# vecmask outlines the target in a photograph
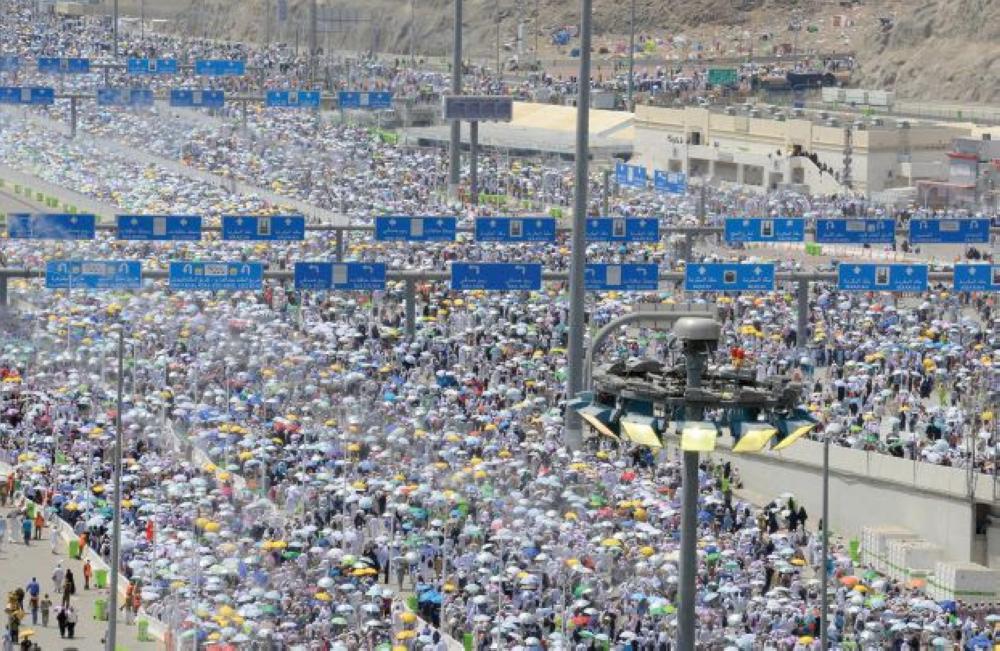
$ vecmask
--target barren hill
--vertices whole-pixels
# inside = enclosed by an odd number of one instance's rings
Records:
[[[770,53],[784,46],[798,51],[858,53],[858,85],[894,90],[901,98],[1000,102],[1000,0],[636,0],[637,32],[651,42],[650,51],[661,57],[738,56],[752,51]],[[317,0],[330,20],[320,20],[319,44],[329,50],[371,50],[407,54],[412,46],[418,56],[447,56],[451,46],[453,0]],[[467,57],[494,62],[498,40],[504,61],[520,51],[525,58],[534,56],[536,40],[542,59],[567,58],[577,39],[562,46],[553,43],[552,34],[562,27],[573,28],[580,21],[578,0],[465,0],[464,35]],[[178,27],[184,31],[261,42],[268,37],[306,46],[311,0],[288,0],[285,21],[278,21],[276,0],[164,0],[162,6],[174,4]],[[594,0],[595,46],[612,54],[625,52],[629,22],[629,0]],[[266,20],[268,5],[272,8],[271,21]]]

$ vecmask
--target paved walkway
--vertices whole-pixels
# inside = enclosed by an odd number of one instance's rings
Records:
[[[40,617],[37,625],[32,626],[30,612],[22,623],[22,630],[29,628],[37,633],[34,638],[43,651],[66,651],[74,649],[81,651],[99,651],[103,649],[102,640],[106,633],[108,622],[95,620],[93,616],[96,599],[109,599],[109,590],[83,590],[82,561],[68,558],[66,541],[60,540],[57,550],[58,554],[52,553],[49,537],[49,530],[46,526],[41,542],[33,540],[27,548],[22,542],[9,543],[4,539],[0,554],[0,589],[5,597],[6,593],[20,587],[26,587],[32,577],[36,577],[41,586],[43,595],[47,593],[54,604],[47,627],[43,626]],[[71,604],[78,614],[75,639],[61,639],[55,619],[56,610],[62,597],[53,593],[52,573],[56,565],[61,560],[64,567],[72,570],[76,581],[77,593],[71,600]],[[138,642],[136,625],[126,626],[122,617],[118,620],[117,647],[124,651],[159,649],[157,642]],[[0,508],[0,515],[5,516],[10,512],[11,508]]]

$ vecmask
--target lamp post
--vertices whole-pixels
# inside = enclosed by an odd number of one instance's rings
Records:
[[[684,651],[695,650],[695,620],[698,528],[697,518],[699,453],[714,451],[717,432],[716,424],[703,422],[706,410],[727,410],[730,414],[749,411],[770,413],[788,431],[778,446],[795,441],[813,426],[796,415],[803,387],[786,376],[770,376],[758,381],[750,371],[727,367],[709,368],[708,363],[721,338],[721,324],[710,317],[693,316],[677,319],[673,332],[683,351],[684,364],[646,360],[622,362],[603,367],[594,375],[592,393],[581,394],[570,409],[579,410],[592,426],[598,429],[609,427],[594,419],[612,413],[612,407],[593,401],[593,395],[617,400],[615,409],[623,410],[620,422],[626,436],[630,436],[629,424],[639,417],[656,419],[683,407],[683,423],[679,424],[682,455],[682,502],[680,540],[677,648]],[[778,427],[759,427],[764,436],[747,437],[746,451],[760,451],[778,432]],[[613,417],[605,417],[605,422],[615,427]],[[607,334],[603,331],[596,338],[598,342]]]
[[[586,221],[588,204],[589,164],[589,124],[592,12],[592,0],[581,0],[580,62],[578,84],[575,159],[575,176],[573,222],[571,238],[571,261],[569,277],[569,317],[567,397],[575,396],[583,387],[583,375],[585,314],[584,310],[585,288]],[[578,449],[582,444],[581,418],[574,410],[566,409],[564,443],[571,449]]]
[[[699,468],[699,451],[685,449],[682,439],[683,466],[681,536],[678,618],[678,648],[682,651],[693,651],[695,647],[695,614],[697,559],[696,551],[698,534],[697,509],[699,490],[698,472]],[[686,317],[677,321],[674,328],[675,335],[683,342],[686,373],[687,390],[700,389],[702,376],[710,354],[717,344],[721,334],[721,324],[711,319]],[[688,401],[685,406],[685,418],[690,422],[700,422],[704,416],[704,405]]]
[[[116,432],[113,465],[113,489],[114,493],[112,538],[108,630],[106,638],[106,651],[115,651],[116,647],[118,600],[118,581],[121,547],[121,509],[122,503],[121,492],[122,456],[123,442],[122,419],[124,380],[124,326],[120,324],[118,332],[117,367],[117,399],[115,428]]]

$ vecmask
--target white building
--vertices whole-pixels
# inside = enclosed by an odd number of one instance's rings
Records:
[[[706,177],[714,181],[737,183],[761,191],[793,186],[812,194],[833,194],[854,193],[867,196],[889,189],[914,186],[919,179],[946,178],[945,154],[954,138],[969,134],[966,128],[891,119],[858,119],[857,115],[809,112],[797,108],[788,113],[777,107],[688,107],[666,108],[640,105],[636,107],[634,162],[655,169],[686,172],[690,177]]]
[[[951,148],[946,153],[948,160],[948,177],[946,181],[921,181],[918,185],[921,203],[933,207],[958,207],[996,210],[1000,205],[1000,141],[992,139],[991,133],[983,133],[980,138],[956,138]]]

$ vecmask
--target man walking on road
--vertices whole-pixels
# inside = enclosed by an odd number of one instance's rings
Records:
[[[33,577],[26,587],[29,598],[29,605],[32,618],[32,624],[37,625],[39,606],[39,602],[40,586],[36,578]]]
[[[54,587],[52,591],[58,594],[62,592],[63,584],[63,580],[65,575],[65,571],[63,568],[61,560],[57,565],[52,574],[52,579]]]
[[[22,531],[24,544],[29,547],[31,538],[32,528],[32,521],[26,514],[21,524]]]

